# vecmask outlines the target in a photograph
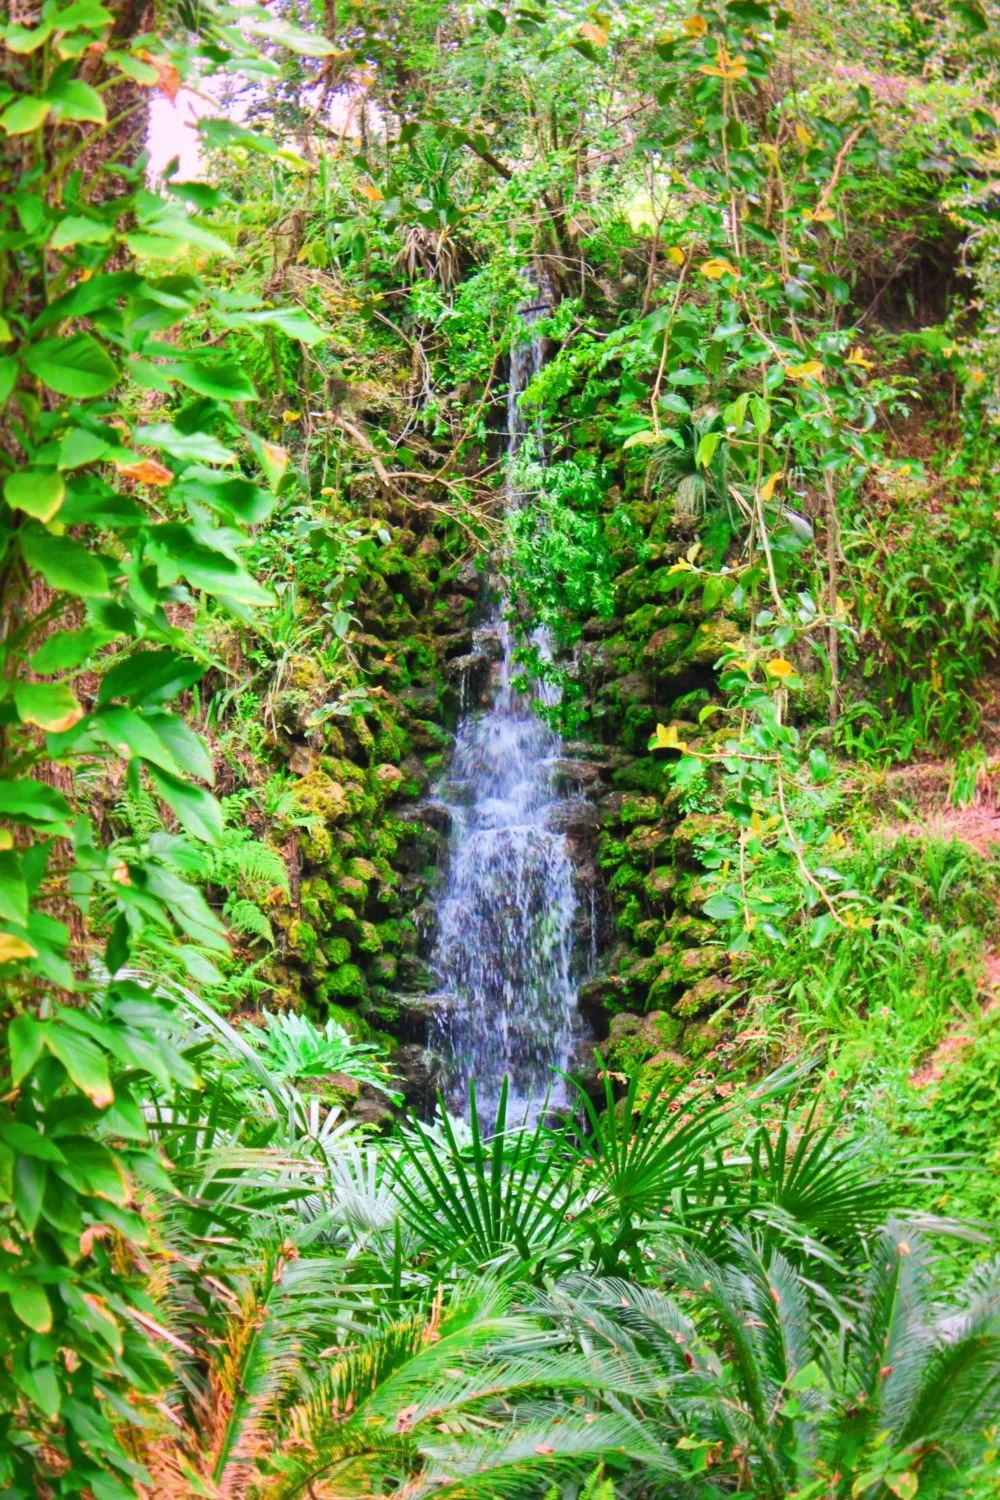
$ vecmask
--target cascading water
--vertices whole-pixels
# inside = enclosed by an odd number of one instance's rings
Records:
[[[553,1070],[567,1068],[577,1030],[574,925],[577,905],[572,864],[564,835],[548,826],[560,802],[553,782],[562,742],[512,687],[513,645],[501,606],[485,630],[495,638],[497,653],[489,709],[466,713],[460,721],[450,768],[438,792],[453,816],[448,883],[439,907],[437,943],[431,962],[449,1004],[436,1013],[430,1042],[446,1062],[448,1104],[461,1111],[467,1103],[469,1078],[474,1078],[480,1107],[487,1116],[494,1112],[503,1076],[508,1075],[511,1103],[522,1110],[564,1100],[564,1086]],[[508,410],[508,462],[512,466],[526,431],[518,399],[543,362],[540,338],[512,350]],[[542,701],[555,702],[551,687],[538,683],[535,692]],[[508,480],[508,504],[520,503],[512,479]],[[548,643],[539,635],[534,642],[544,655]]]

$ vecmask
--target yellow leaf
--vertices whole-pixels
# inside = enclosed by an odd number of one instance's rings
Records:
[[[301,420],[301,413],[287,409],[282,412],[282,421],[286,424],[295,423]]]
[[[721,258],[711,258],[701,263],[699,268],[702,274],[711,279],[715,280],[719,279],[724,275],[729,275],[739,279],[740,273],[728,260]]]
[[[374,184],[370,182],[363,182],[358,185],[360,191],[367,201],[373,204],[384,200],[384,196],[381,190]]]
[[[596,47],[604,48],[608,45],[609,35],[606,29],[590,22],[582,24],[579,28],[580,35]]]
[[[832,209],[825,207],[819,207],[814,210],[805,210],[803,216],[808,221],[813,222],[824,223],[833,221],[836,217],[835,213]]]
[[[666,254],[668,258],[676,265],[681,266],[685,263],[685,255],[683,250],[677,246],[672,246],[667,249]]]
[[[10,850],[13,846],[13,834],[8,830],[4,829],[0,829],[0,850]]]
[[[788,678],[795,674],[795,666],[784,658],[778,657],[765,663],[765,670],[771,676],[783,680]]]
[[[873,362],[866,358],[864,351],[860,346],[856,346],[850,352],[847,358],[847,364],[860,367],[869,370],[874,368]]]
[[[822,379],[823,369],[822,361],[813,359],[797,365],[785,366],[785,374],[791,379],[798,381],[804,381],[810,379]]]
[[[795,136],[800,146],[804,149],[808,149],[812,143],[812,138],[810,133],[802,123],[797,123],[794,130]]]
[[[696,39],[700,38],[706,34],[708,30],[708,24],[704,17],[699,14],[694,14],[684,20],[683,25],[685,31],[691,39]]]
[[[756,810],[752,812],[750,823],[751,830],[755,835],[760,836],[764,834],[764,825],[759,813]]]
[[[701,551],[701,543],[697,540],[688,548],[685,554],[686,559],[690,564],[695,564]]]
[[[784,478],[784,471],[778,471],[769,476],[762,487],[760,492],[761,498],[765,503],[770,502],[773,496],[776,485],[780,479]]]
[[[685,559],[680,559],[667,570],[669,574],[673,574],[688,571],[695,571],[690,562]]]
[[[0,933],[0,965],[20,959],[31,958],[37,956],[37,951],[28,943],[19,937],[5,933]]]
[[[653,446],[664,441],[663,435],[657,433],[650,428],[631,435],[623,445],[623,451],[627,450],[636,446]]]
[[[685,753],[688,747],[686,742],[679,739],[675,725],[665,726],[658,723],[656,727],[655,738],[657,748],[673,749]]]

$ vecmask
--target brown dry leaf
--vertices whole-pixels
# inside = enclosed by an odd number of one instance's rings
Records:
[[[579,28],[579,35],[596,47],[604,49],[608,44],[610,34],[602,27],[589,22],[582,24]]]
[[[172,483],[175,477],[172,470],[155,459],[145,459],[136,463],[116,464],[119,473],[138,482],[159,486],[166,486]]]
[[[181,88],[181,81],[179,73],[175,65],[167,57],[151,54],[145,50],[137,55],[156,69],[157,76],[156,86],[173,105]]]
[[[372,204],[383,201],[384,195],[377,185],[370,182],[361,182],[358,189],[368,202]]]

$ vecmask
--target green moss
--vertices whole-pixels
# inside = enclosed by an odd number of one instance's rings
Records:
[[[327,940],[324,946],[324,952],[330,966],[336,966],[346,961],[350,957],[351,947],[347,939],[340,937],[335,937]]]
[[[353,963],[345,962],[340,964],[327,976],[323,987],[327,995],[348,999],[362,999],[367,995],[368,987],[365,977],[360,969]]]
[[[661,810],[659,800],[651,796],[631,796],[625,798],[621,808],[620,819],[623,824],[645,823],[658,821]]]
[[[357,947],[362,953],[375,954],[380,952],[382,947],[382,940],[375,925],[367,921],[363,921],[358,924]]]

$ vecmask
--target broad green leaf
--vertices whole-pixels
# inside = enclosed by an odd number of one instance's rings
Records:
[[[192,540],[191,545],[174,557],[175,567],[191,586],[211,595],[224,598],[250,607],[267,607],[275,604],[274,596],[262,587],[242,568],[230,558]]]
[[[65,485],[61,476],[54,470],[26,469],[8,475],[4,483],[4,498],[9,506],[45,523],[49,522],[58,512],[65,494]]]
[[[11,1062],[11,1079],[16,1088],[33,1068],[43,1051],[47,1023],[40,1022],[31,1015],[23,1014],[16,1017],[10,1024],[7,1039]]]
[[[203,740],[181,718],[163,711],[147,713],[146,719],[158,737],[166,752],[181,769],[181,774],[211,783],[214,779],[214,769],[211,758]]]
[[[338,47],[321,33],[305,31],[283,20],[277,19],[265,21],[254,19],[246,22],[246,29],[257,35],[286,47],[294,53],[313,58],[338,56]]]
[[[31,133],[41,127],[49,116],[50,105],[45,99],[31,97],[21,97],[6,107],[0,115],[0,126],[9,135],[18,135]]]
[[[40,529],[26,529],[19,533],[20,548],[25,561],[29,567],[40,573],[51,588],[81,597],[107,597],[110,593],[107,574],[99,559],[80,543],[67,536],[54,536]]]
[[[129,1185],[121,1167],[110,1150],[98,1141],[81,1137],[60,1140],[66,1163],[66,1167],[55,1167],[56,1175],[73,1186],[77,1191],[97,1196],[123,1207],[130,1202]]]
[[[46,1333],[52,1328],[52,1310],[47,1294],[39,1284],[19,1279],[11,1283],[7,1292],[12,1309],[21,1322],[38,1333]]]
[[[115,20],[114,13],[97,0],[74,0],[70,5],[57,9],[53,15],[53,26],[56,31],[65,31],[78,28],[101,31]]]
[[[6,403],[16,384],[19,366],[16,357],[8,356],[0,357],[0,408]]]
[[[50,86],[44,96],[50,107],[53,119],[104,124],[107,118],[103,97],[90,85],[77,78],[69,78]]]
[[[59,631],[47,638],[29,660],[29,665],[34,672],[47,675],[81,667],[102,647],[114,639],[113,633],[93,627],[85,627],[79,630]]]
[[[203,779],[211,779],[211,766],[196,736],[190,731],[197,765],[189,764],[175,753],[174,744],[186,751],[193,749],[190,741],[181,742],[161,732],[161,721],[173,722],[168,714],[159,714],[152,720],[126,707],[108,706],[98,710],[92,717],[93,731],[112,748],[126,759],[136,757],[157,766],[182,779],[191,774],[201,776],[207,764],[208,775]]]
[[[106,1056],[95,1043],[63,1023],[57,1021],[47,1027],[45,1035],[45,1048],[61,1062],[75,1085],[99,1108],[104,1108],[112,1102],[113,1094]]]
[[[198,681],[207,670],[204,664],[169,649],[133,651],[114,663],[101,679],[98,692],[98,704],[105,704],[116,698],[126,698],[133,707],[160,705],[169,701]]]
[[[17,682],[14,687],[14,703],[22,723],[37,726],[48,732],[57,733],[67,730],[80,721],[84,711],[67,683],[37,683]]]
[[[113,227],[103,222],[79,216],[70,215],[58,222],[49,242],[49,249],[56,250],[64,249],[79,244],[105,243],[111,239],[114,232]]]
[[[706,916],[714,920],[727,920],[737,915],[740,910],[739,902],[727,894],[721,892],[712,896],[703,904],[702,909]]]
[[[273,309],[257,309],[224,314],[218,320],[226,326],[236,328],[245,327],[266,326],[277,328],[288,337],[309,345],[314,345],[328,337],[327,333],[303,311],[297,308],[277,308]]]
[[[200,787],[170,775],[154,765],[149,765],[148,770],[158,792],[170,808],[183,828],[195,837],[206,842],[217,845],[222,840],[223,820],[221,807],[212,795]]]
[[[33,28],[17,24],[10,24],[3,28],[3,43],[10,52],[22,55],[31,54],[43,45],[53,33],[54,26],[50,21]]]
[[[86,333],[78,333],[64,338],[52,338],[29,347],[24,353],[24,362],[31,373],[57,393],[70,397],[87,398],[103,395],[119,380],[119,370],[97,339]]]
[[[14,849],[0,851],[0,919],[22,926],[27,925],[29,908],[28,888],[22,872],[19,854]]]
[[[58,464],[59,470],[73,470],[103,460],[114,452],[113,446],[104,438],[97,434],[82,428],[74,428],[61,439]]]
[[[170,423],[158,423],[136,429],[134,439],[137,444],[153,446],[161,449],[180,461],[227,464],[234,462],[236,455],[208,433],[184,433]]]
[[[696,466],[706,469],[711,465],[718,447],[723,438],[723,433],[716,431],[710,431],[703,434],[699,441],[696,452]]]
[[[240,365],[233,361],[199,362],[184,360],[163,367],[163,372],[195,392],[208,397],[228,401],[254,401],[259,398],[252,382]]]
[[[105,62],[118,67],[121,72],[143,86],[150,87],[156,84],[159,76],[155,67],[130,54],[117,51],[109,51],[105,56]]]
[[[0,780],[0,816],[12,822],[47,828],[52,834],[62,830],[71,813],[69,805],[63,796],[53,788],[23,776],[16,780]]]

